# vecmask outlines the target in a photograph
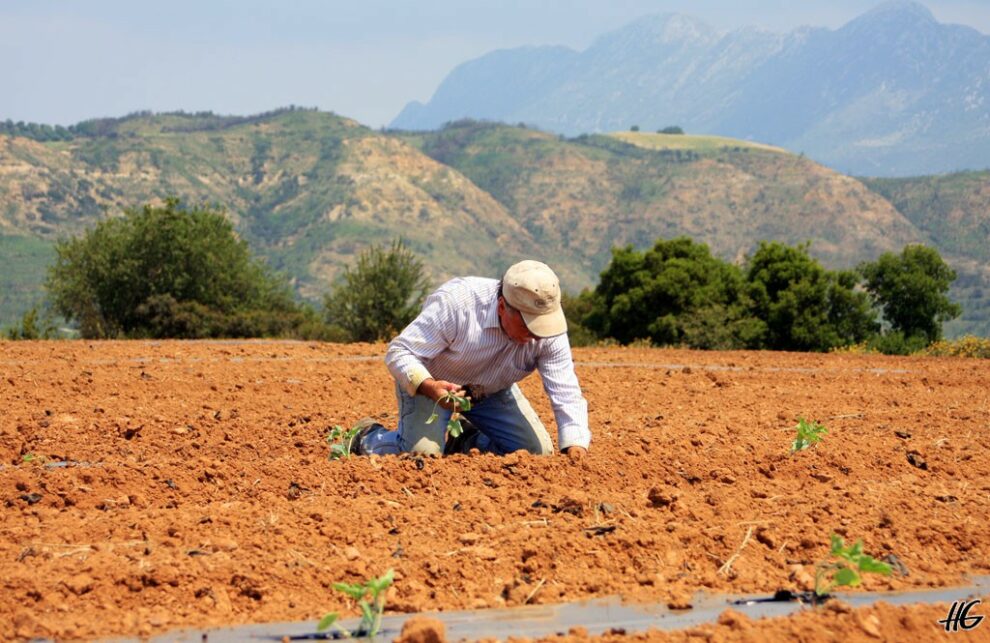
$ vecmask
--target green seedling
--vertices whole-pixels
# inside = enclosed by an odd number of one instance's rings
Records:
[[[343,458],[349,458],[351,454],[351,450],[353,443],[360,431],[360,426],[347,430],[336,424],[328,433],[326,440],[330,446],[329,460],[333,461]]]
[[[437,409],[441,404],[448,403],[452,404],[454,409],[447,424],[447,430],[451,437],[457,437],[461,435],[463,428],[460,420],[462,417],[461,412],[466,412],[471,410],[471,402],[469,397],[462,397],[448,391],[436,401],[433,411],[426,424],[430,424],[437,420],[438,416]]]
[[[791,450],[792,454],[811,447],[817,444],[823,440],[823,436],[828,433],[828,429],[823,425],[816,422],[809,422],[800,416],[796,428],[797,435],[792,443]]]
[[[33,453],[27,453],[22,456],[22,461],[25,463],[30,463],[35,462],[42,465],[48,463],[48,458],[42,455],[40,456]]]
[[[818,598],[828,595],[835,587],[843,586],[854,587],[861,584],[861,573],[875,573],[885,575],[891,575],[891,567],[886,563],[877,560],[863,552],[863,542],[859,540],[847,547],[841,537],[833,533],[831,537],[831,547],[829,556],[817,565],[815,580],[815,593]]]
[[[333,584],[334,589],[345,594],[357,603],[362,615],[358,629],[352,632],[347,630],[338,624],[339,615],[335,612],[328,613],[320,620],[317,626],[318,631],[324,631],[334,626],[347,638],[366,637],[371,639],[379,632],[385,604],[385,593],[388,587],[392,585],[394,577],[394,570],[389,569],[380,578],[371,578],[363,583],[353,584],[338,582]]]

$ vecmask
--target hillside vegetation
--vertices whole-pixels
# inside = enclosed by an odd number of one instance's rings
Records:
[[[945,253],[957,257],[955,264],[959,274],[954,293],[964,310],[962,319],[949,325],[949,329],[962,328],[979,335],[990,336],[990,170],[936,176],[896,179],[863,179],[864,183],[871,189],[886,198],[922,231]]]
[[[0,134],[0,261],[18,268],[5,274],[0,324],[9,324],[35,301],[54,239],[78,234],[104,217],[175,195],[189,204],[220,204],[253,250],[290,277],[298,295],[316,303],[361,249],[400,236],[424,262],[434,282],[454,274],[497,274],[519,258],[539,256],[559,270],[565,290],[574,292],[596,284],[614,246],[650,247],[657,238],[689,237],[707,244],[716,256],[738,263],[765,239],[794,245],[811,240],[810,253],[831,268],[848,268],[913,242],[934,243],[969,286],[965,327],[956,322],[946,330],[952,336],[986,321],[980,288],[990,291],[989,259],[968,242],[980,229],[954,237],[921,205],[913,209],[888,183],[862,182],[780,149],[728,139],[627,132],[566,138],[523,127],[462,120],[435,132],[377,132],[334,114],[290,108],[251,117],[223,117],[210,114],[140,114],[79,124],[55,141]],[[974,213],[982,193],[964,190],[974,205],[964,211]]]
[[[126,208],[176,195],[187,203],[221,204],[241,234],[277,270],[290,274],[301,296],[318,299],[341,268],[363,247],[401,234],[410,248],[425,258],[436,277],[463,272],[496,272],[534,250],[530,236],[497,202],[457,172],[421,154],[397,138],[382,135],[332,114],[301,110],[284,110],[260,117],[224,119],[210,115],[141,115],[104,122],[94,135],[44,143],[23,137],[0,136],[0,233],[50,242],[60,235],[75,235],[107,214],[116,215]]]
[[[564,139],[537,130],[463,120],[436,132],[406,134],[406,139],[440,162],[452,166],[491,194],[529,230],[544,250],[570,270],[572,288],[593,284],[608,260],[611,246],[630,244],[643,248],[658,237],[688,236],[707,243],[716,255],[739,261],[762,240],[772,239],[794,244],[812,239],[812,252],[830,266],[850,266],[924,237],[917,228],[886,201],[852,178],[837,173],[802,157],[743,144],[675,149],[645,147],[642,142],[661,135],[629,134],[635,145],[611,136],[598,135]]]

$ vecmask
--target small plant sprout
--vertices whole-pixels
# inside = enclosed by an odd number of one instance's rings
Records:
[[[334,425],[328,434],[326,440],[330,446],[329,460],[333,461],[343,458],[349,458],[352,450],[353,443],[360,431],[360,426],[347,430],[343,429],[340,425]]]
[[[362,583],[353,584],[338,582],[333,584],[334,589],[343,593],[356,602],[362,614],[362,618],[357,630],[352,632],[345,629],[337,623],[339,616],[335,611],[327,614],[318,622],[317,629],[322,632],[333,626],[347,638],[366,637],[370,639],[377,635],[381,626],[381,620],[385,604],[385,594],[388,587],[392,585],[394,577],[394,570],[390,569],[378,578],[372,578]]]
[[[462,417],[461,412],[466,412],[471,410],[471,402],[469,397],[462,397],[448,391],[436,401],[433,411],[426,424],[431,424],[438,419],[437,409],[441,404],[450,403],[454,409],[447,423],[447,431],[451,437],[457,437],[461,435],[463,428],[460,420]]]
[[[831,547],[829,556],[817,565],[815,579],[815,595],[820,598],[826,596],[836,587],[844,586],[853,587],[861,585],[861,573],[874,573],[886,575],[890,575],[891,567],[886,563],[877,560],[863,552],[863,542],[859,540],[847,547],[841,537],[833,533],[831,537]]]
[[[802,417],[799,417],[796,427],[797,434],[791,446],[791,454],[810,448],[822,441],[824,435],[828,433],[828,429],[823,425],[816,422],[809,422]]]

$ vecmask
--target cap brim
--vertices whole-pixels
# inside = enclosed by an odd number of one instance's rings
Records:
[[[528,329],[532,334],[540,338],[548,338],[563,334],[567,332],[567,323],[562,309],[558,308],[557,310],[551,313],[540,315],[519,311]]]

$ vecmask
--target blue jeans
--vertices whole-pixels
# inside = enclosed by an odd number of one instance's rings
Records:
[[[477,441],[470,445],[482,451],[500,454],[523,450],[539,455],[552,454],[553,446],[550,436],[534,410],[517,385],[492,394],[473,404],[471,411],[462,414],[481,432]],[[404,452],[443,455],[446,429],[451,412],[436,405],[437,420],[429,424],[425,423],[434,411],[434,402],[423,395],[410,396],[397,385],[396,392],[400,414],[398,431],[392,432],[382,427],[369,431],[361,442],[362,453],[384,455]]]

